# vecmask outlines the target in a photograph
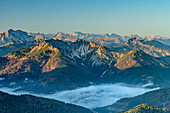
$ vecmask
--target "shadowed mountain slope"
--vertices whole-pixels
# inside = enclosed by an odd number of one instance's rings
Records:
[[[10,95],[6,93],[0,92],[0,112],[3,113],[93,113],[93,112],[85,108],[78,106],[70,104],[66,104],[66,103],[55,100],[43,98],[41,97],[37,97],[29,95],[24,95],[18,96]]]

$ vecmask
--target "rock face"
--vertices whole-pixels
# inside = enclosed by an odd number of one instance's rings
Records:
[[[49,38],[42,36],[44,35],[40,35],[32,36],[27,34],[29,33],[19,30],[13,31],[15,30],[10,29],[10,30],[5,31],[7,32],[0,33],[0,56],[3,56],[9,53],[18,49],[30,47],[35,45],[43,41],[48,39]]]
[[[0,82],[2,86],[9,87],[21,87],[22,90],[32,91],[38,93],[44,92],[47,93],[51,92],[52,93],[58,90],[73,89],[79,87],[90,85],[89,82],[100,83],[110,83],[123,82],[131,84],[141,84],[152,83],[152,82],[156,85],[163,86],[169,83],[169,68],[169,64],[162,60],[158,58],[153,57],[138,49],[125,53],[118,53],[111,50],[101,45],[97,45],[96,43],[83,40],[77,40],[76,42],[70,43],[59,40],[50,39],[52,40],[47,40],[34,46],[28,48],[22,49],[12,52],[7,55],[0,57],[0,74],[2,79]]]
[[[132,109],[128,111],[131,113],[131,112],[129,111],[133,111],[132,113],[134,113],[134,109],[135,110],[142,110],[140,109],[136,109],[142,107],[145,112],[143,113],[147,112],[146,113],[151,112],[150,109],[148,110],[150,111],[146,112],[147,111],[146,106],[140,105],[142,106],[137,106],[138,105],[143,104],[147,104],[160,108],[166,108],[170,109],[170,95],[169,91],[170,93],[170,88],[164,88],[162,89],[161,89],[149,92],[146,93],[135,97],[129,98],[124,98],[119,100],[115,103],[111,105],[108,106],[95,109],[97,112],[102,113],[106,113],[122,111],[130,109]],[[156,112],[160,113],[157,111],[152,111],[153,112]],[[152,110],[157,110],[154,108]],[[162,110],[160,109],[156,109],[158,110]],[[127,110],[125,113],[128,112]],[[170,112],[169,110],[168,113]],[[137,107],[135,107],[136,105]],[[147,107],[148,109],[148,106]],[[136,108],[133,108],[134,107]]]
[[[93,113],[93,112],[85,108],[78,106],[70,104],[66,104],[66,103],[55,100],[49,99],[27,95],[16,96],[7,94],[6,93],[0,92],[0,112],[3,113],[69,113]]]
[[[5,32],[1,33],[0,34],[0,46],[1,46],[17,43],[22,43],[26,42],[33,41],[33,40],[27,33],[20,30],[15,31],[11,29]]]

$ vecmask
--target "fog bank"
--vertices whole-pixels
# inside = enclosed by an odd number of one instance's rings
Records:
[[[131,86],[124,84],[103,84],[99,85],[92,85],[90,86],[77,89],[65,91],[57,92],[55,94],[45,95],[37,95],[33,94],[31,95],[40,96],[42,97],[54,99],[66,102],[66,103],[70,103],[86,107],[87,108],[93,109],[93,108],[105,106],[113,104],[113,103],[122,98],[127,97],[131,97],[139,95],[152,90],[159,89],[157,88],[151,89],[143,87],[144,86]],[[13,92],[12,93],[13,89],[4,88],[0,88],[0,91],[6,92],[10,94],[18,95],[23,94],[29,94],[31,93],[25,92]]]

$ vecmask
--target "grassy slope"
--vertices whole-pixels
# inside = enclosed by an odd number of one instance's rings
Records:
[[[149,105],[147,104],[142,104],[137,106],[132,108],[132,109],[126,111],[118,112],[121,113],[170,113],[170,110],[166,108],[162,108],[161,110],[161,108],[157,108]]]

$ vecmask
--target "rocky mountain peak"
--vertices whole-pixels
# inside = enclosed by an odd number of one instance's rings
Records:
[[[29,36],[26,32],[19,30],[14,31],[13,29],[10,29],[5,32],[1,33],[0,34],[0,46],[8,45],[11,44],[22,43],[32,41],[34,40],[30,37],[32,36]]]
[[[125,44],[123,45],[135,44],[141,41],[142,40],[144,40],[140,37],[134,37],[129,39],[125,42]]]
[[[90,41],[90,46],[92,47],[96,47],[97,46],[98,48],[99,44],[98,46],[94,41]]]
[[[10,33],[14,32],[14,30],[12,29],[10,29],[5,32],[5,37],[9,37]]]

